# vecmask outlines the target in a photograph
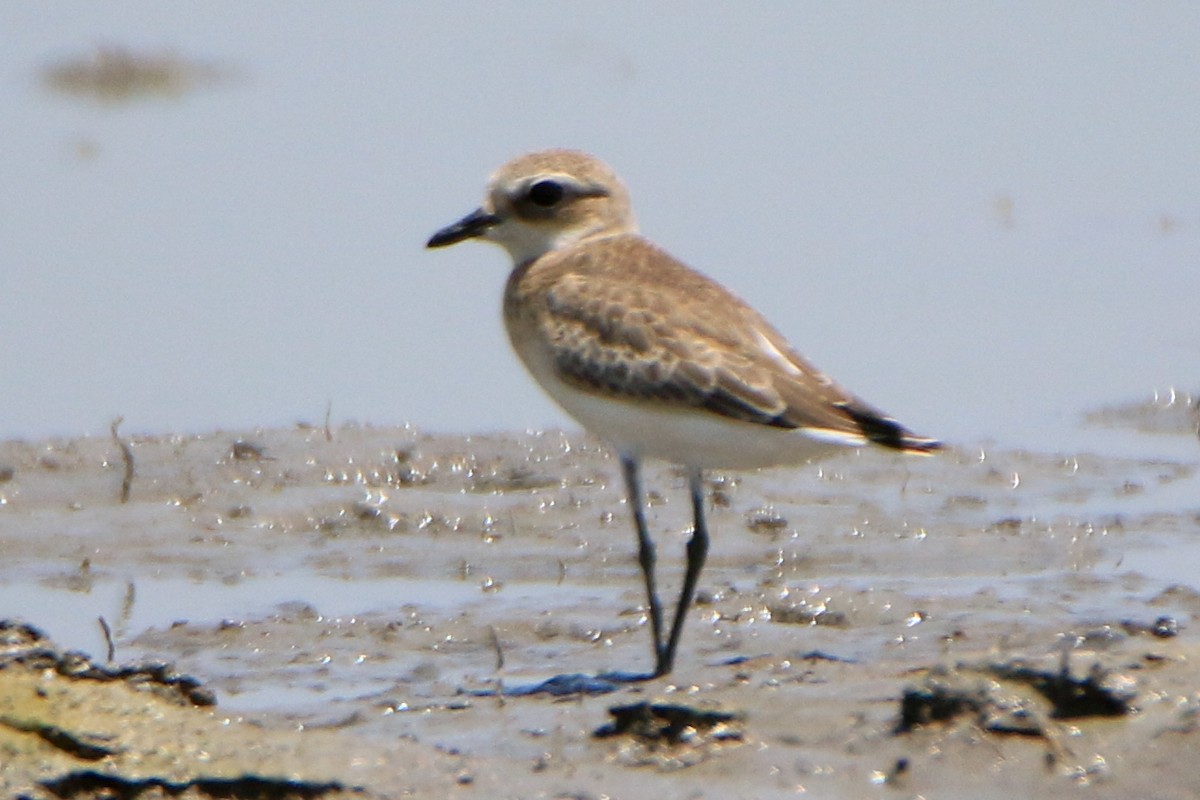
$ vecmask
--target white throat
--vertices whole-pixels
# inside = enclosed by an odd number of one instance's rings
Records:
[[[539,258],[547,253],[569,247],[595,234],[597,229],[591,227],[571,228],[558,228],[551,226],[537,226],[510,219],[490,229],[485,236],[487,240],[499,245],[507,251],[514,264],[522,264]]]

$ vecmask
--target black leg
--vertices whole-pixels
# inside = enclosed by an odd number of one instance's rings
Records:
[[[642,493],[640,477],[640,467],[638,459],[621,455],[620,459],[626,484],[628,500],[633,516],[639,542],[638,559],[644,577],[653,641],[656,668],[655,675],[663,674],[662,667],[664,655],[662,641],[662,608],[656,592],[655,571],[656,554],[655,546],[648,533],[642,503]]]
[[[689,469],[689,488],[693,507],[694,525],[693,532],[687,546],[687,564],[684,581],[675,613],[669,639],[664,650],[661,651],[656,673],[659,677],[672,671],[676,648],[681,635],[687,612],[693,599],[697,583],[705,562],[709,545],[709,538],[705,518],[705,497],[701,469]]]

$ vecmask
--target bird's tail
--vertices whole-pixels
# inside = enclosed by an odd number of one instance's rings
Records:
[[[907,453],[923,455],[929,455],[943,448],[943,444],[935,439],[914,434],[894,419],[886,416],[864,404],[848,404],[842,408],[859,427],[863,435],[876,444]]]

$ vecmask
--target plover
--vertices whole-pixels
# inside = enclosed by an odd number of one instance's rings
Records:
[[[431,236],[427,247],[437,248],[476,238],[499,244],[514,262],[504,293],[503,316],[512,347],[533,377],[568,414],[617,450],[638,539],[638,558],[644,579],[655,658],[654,677],[671,672],[683,625],[709,548],[702,469],[746,469],[805,462],[841,448],[874,444],[906,453],[929,454],[941,446],[936,440],[916,435],[845,390],[808,363],[761,315],[718,283],[683,264],[639,234],[625,186],[610,168],[585,152],[550,150],[520,156],[501,167],[491,178],[482,207]],[[683,583],[669,632],[665,632],[655,577],[655,546],[647,530],[640,473],[643,458],[661,458],[686,468],[694,520]]]

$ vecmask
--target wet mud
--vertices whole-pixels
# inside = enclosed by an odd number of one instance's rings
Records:
[[[0,443],[0,692],[0,794],[33,797],[656,797],[870,796],[889,787],[903,796],[1043,797],[1087,785],[1091,796],[1193,798],[1200,784],[1195,752],[1200,701],[1196,616],[1200,611],[1200,450],[1191,409],[1157,402],[1098,411],[1093,420],[1123,437],[1110,453],[1045,454],[963,443],[935,459],[902,459],[863,451],[802,468],[711,476],[713,549],[673,676],[650,681],[616,680],[593,692],[597,675],[646,672],[652,656],[631,532],[616,464],[603,447],[584,436],[554,432],[472,437],[432,436],[407,428],[301,426],[275,430]],[[645,475],[665,597],[678,587],[690,513],[683,475],[660,464]],[[550,681],[563,691],[529,691]]]

